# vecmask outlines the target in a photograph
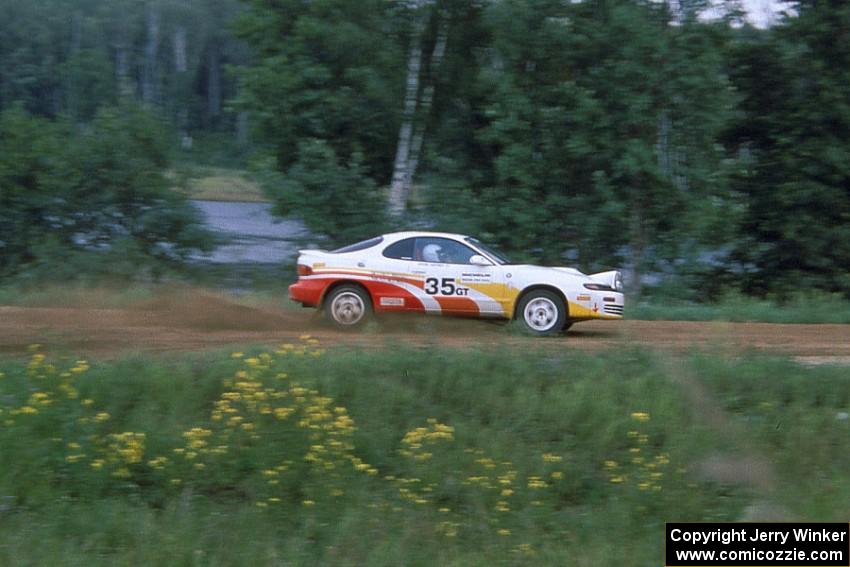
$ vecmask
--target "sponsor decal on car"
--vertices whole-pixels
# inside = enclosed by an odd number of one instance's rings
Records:
[[[488,283],[492,281],[492,274],[488,273],[461,273],[461,283]]]

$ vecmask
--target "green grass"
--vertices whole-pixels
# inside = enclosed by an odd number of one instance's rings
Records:
[[[183,187],[179,189],[192,199],[237,202],[267,202],[268,200],[260,186],[250,178],[250,174],[244,170],[205,166],[191,165],[193,166],[182,166],[179,170],[172,173],[171,177]]]
[[[734,294],[730,294],[714,303],[702,303],[667,300],[656,298],[627,305],[627,317],[631,319],[648,320],[726,321],[740,322],[789,323],[821,323],[850,324],[850,301],[838,294],[816,293],[808,295],[801,295],[782,302],[772,299],[761,299]]]
[[[206,294],[232,304],[267,309],[297,310],[302,307],[288,299],[287,287],[271,276],[263,274],[265,279],[259,282],[259,276],[250,283],[255,284],[246,290],[238,292],[218,291],[212,286],[201,288],[179,283],[171,284],[118,286],[114,285],[92,286],[88,284],[62,286],[51,284],[32,287],[20,287],[14,286],[0,287],[0,305],[10,306],[42,308],[119,309],[130,308],[151,303],[161,309],[157,302],[180,302],[193,295]],[[242,282],[237,276],[229,275],[233,284],[237,288]],[[213,277],[205,273],[204,279]]]
[[[0,287],[0,305],[9,305],[25,307],[67,307],[71,306],[97,308],[122,308],[152,298],[156,292],[156,287],[137,284],[126,286],[127,285],[106,284],[99,286],[94,286],[88,283],[75,284],[71,283],[62,284],[48,283],[41,285],[20,286],[10,285]]]
[[[36,356],[31,362],[0,361],[0,451],[5,465],[0,468],[0,565],[230,565],[253,564],[334,565],[658,564],[664,521],[737,520],[756,495],[749,487],[719,484],[695,473],[705,455],[741,450],[740,443],[701,421],[661,355],[634,349],[590,355],[576,352],[476,352],[441,348],[367,352],[355,350],[323,351],[308,343],[260,356],[258,351],[234,358],[228,353],[129,358],[103,364]],[[760,357],[731,361],[696,354],[684,364],[728,412],[746,440],[776,466],[779,485],[772,496],[795,516],[816,520],[841,519],[850,495],[850,427],[842,415],[850,403],[846,371],[833,368],[804,368],[785,360]],[[143,455],[125,440],[144,432]],[[219,455],[204,451],[224,446]]]
[[[744,424],[753,444],[769,457],[784,480],[781,487],[786,504],[802,517],[820,521],[845,521],[847,512],[845,503],[850,501],[850,422],[850,373],[847,366],[823,366],[804,368],[786,359],[754,356],[731,365],[710,356],[696,356],[692,364],[699,369],[703,382],[714,392],[727,411]]]

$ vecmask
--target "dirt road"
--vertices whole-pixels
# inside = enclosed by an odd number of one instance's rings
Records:
[[[193,290],[163,296],[121,309],[108,309],[89,306],[63,307],[30,307],[0,306],[0,353],[21,354],[32,342],[91,356],[110,357],[130,352],[194,351],[221,348],[227,345],[267,344],[272,345],[295,340],[302,334],[311,334],[327,346],[345,345],[373,347],[404,342],[417,345],[430,344],[489,348],[542,346],[549,348],[576,348],[590,350],[637,344],[675,350],[697,347],[718,350],[732,355],[752,349],[794,355],[811,361],[850,360],[850,325],[787,325],[748,323],[638,321],[588,322],[575,325],[566,336],[549,339],[537,339],[521,335],[502,323],[432,317],[392,318],[356,333],[339,332],[320,323],[312,310],[285,310],[272,307],[240,304],[228,297],[204,291]]]

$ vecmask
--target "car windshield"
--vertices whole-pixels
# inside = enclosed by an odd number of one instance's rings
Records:
[[[483,251],[499,264],[504,265],[511,263],[510,259],[504,254],[496,250],[492,247],[484,244],[475,238],[469,237],[464,239],[469,243]]]

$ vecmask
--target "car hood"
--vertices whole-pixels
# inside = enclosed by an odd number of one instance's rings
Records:
[[[588,275],[574,268],[568,267],[549,267],[533,265],[516,265],[514,268],[521,271],[525,274],[532,274],[541,280],[568,279],[582,283],[589,283],[591,282],[610,286],[614,289],[616,280],[620,274],[617,270],[602,272]]]

